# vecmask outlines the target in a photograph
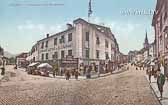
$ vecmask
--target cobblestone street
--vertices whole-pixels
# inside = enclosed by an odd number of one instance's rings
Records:
[[[0,90],[0,105],[159,105],[159,103],[157,99],[151,89],[145,77],[145,71],[137,71],[133,69],[135,68],[131,68],[131,70],[116,74],[115,74],[108,76],[95,79],[85,80],[70,80],[68,81],[61,79],[46,78],[42,77],[36,80],[14,81],[10,83],[6,82],[5,83],[1,83]]]

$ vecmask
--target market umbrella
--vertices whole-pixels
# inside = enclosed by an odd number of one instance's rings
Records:
[[[38,62],[35,62],[30,64],[29,63],[28,67],[32,67],[37,65],[41,63]]]
[[[45,68],[52,69],[53,67],[47,63],[43,63],[38,66],[36,67],[39,68]]]
[[[156,64],[153,62],[151,62],[150,65],[153,66]]]

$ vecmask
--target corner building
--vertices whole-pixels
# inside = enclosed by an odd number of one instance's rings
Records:
[[[90,23],[80,18],[73,21],[73,25],[69,24],[67,24],[67,29],[63,31],[50,36],[48,33],[45,39],[40,40],[33,46],[28,58],[28,60],[32,62],[37,61],[47,62],[48,61],[60,60],[66,58],[67,56],[71,56],[78,59],[78,64],[82,63],[86,65],[94,62],[95,63],[102,61],[106,62],[107,61],[116,62],[117,56],[119,52],[119,49],[118,44],[114,35],[108,27],[98,25]]]

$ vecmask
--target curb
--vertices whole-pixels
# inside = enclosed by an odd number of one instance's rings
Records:
[[[161,105],[162,105],[162,104],[155,92],[155,91],[152,87],[148,81],[149,80],[145,77],[147,76],[143,76],[147,79],[146,80],[148,83],[152,91],[152,93],[153,93],[160,104]]]

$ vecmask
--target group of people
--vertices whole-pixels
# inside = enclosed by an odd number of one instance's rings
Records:
[[[161,70],[159,67],[156,71],[153,66],[152,67],[148,67],[147,70],[148,77],[150,84],[151,82],[151,76],[154,76],[155,79],[157,79],[157,83],[158,89],[160,93],[160,97],[162,100],[163,88],[163,87],[165,83],[166,78],[162,70]]]
[[[70,67],[63,67],[65,68],[59,67],[59,65],[57,64],[53,65],[53,76],[55,79],[56,75],[64,76],[65,74],[66,80],[69,80],[71,76],[75,76],[76,79],[78,79],[78,76],[80,75],[87,76],[85,77],[89,79],[90,78],[91,78],[92,71],[93,72],[98,74],[99,77],[101,73],[105,73],[112,72],[114,68],[115,67],[111,67],[110,65],[110,67],[106,64],[105,63],[103,64],[95,65],[97,64],[93,63],[89,65],[84,65],[82,62],[79,67],[80,68],[75,68],[77,69],[71,68],[70,70]]]

